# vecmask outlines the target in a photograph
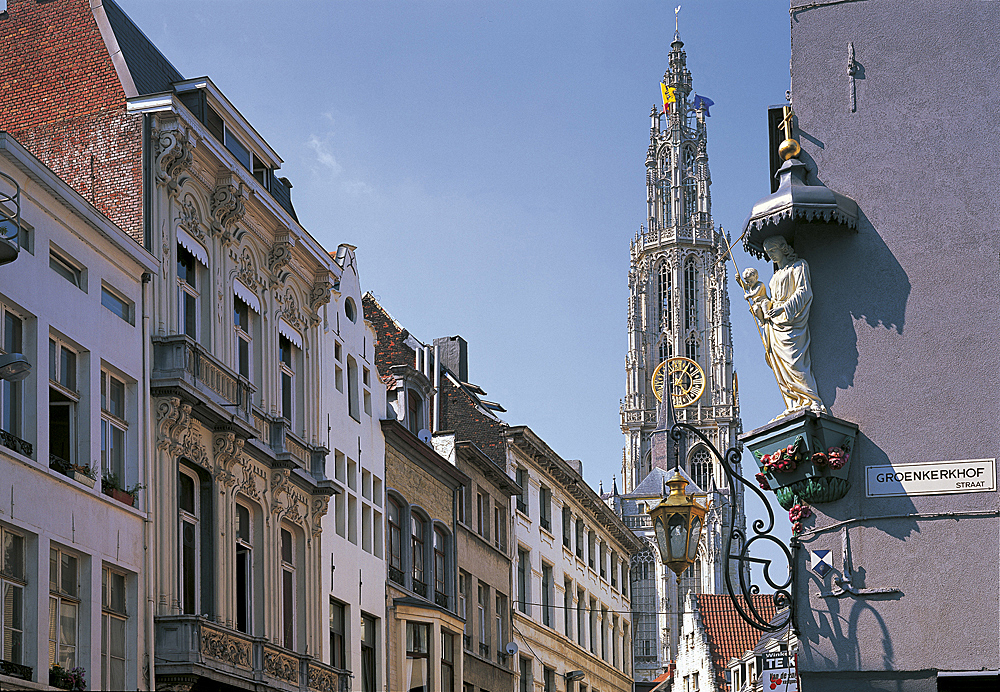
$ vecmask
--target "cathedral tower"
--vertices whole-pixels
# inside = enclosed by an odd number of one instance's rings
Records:
[[[723,548],[731,511],[736,511],[736,527],[745,526],[742,488],[732,489],[718,463],[705,446],[689,434],[670,459],[655,451],[652,441],[657,422],[657,401],[652,382],[655,369],[663,362],[692,371],[701,382],[701,390],[667,375],[663,393],[673,390],[676,420],[694,425],[722,452],[734,445],[741,426],[734,374],[727,276],[727,239],[712,221],[706,121],[710,101],[695,96],[681,40],[675,32],[663,85],[674,100],[663,114],[655,105],[651,113],[650,142],[645,162],[647,192],[646,221],[632,240],[629,277],[627,387],[621,410],[621,424],[625,439],[622,472],[624,491],[614,502],[625,523],[649,543],[649,548],[632,561],[633,610],[651,614],[634,622],[635,680],[652,679],[676,656],[680,617],[687,593],[723,593]],[[661,495],[663,477],[676,464],[698,489],[711,495],[712,504],[695,563],[678,583],[659,561],[645,509]],[[673,358],[685,358],[697,364],[697,370],[690,363]]]

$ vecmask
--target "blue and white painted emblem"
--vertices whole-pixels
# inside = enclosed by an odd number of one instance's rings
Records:
[[[823,578],[826,574],[833,569],[831,550],[810,550],[810,569]]]

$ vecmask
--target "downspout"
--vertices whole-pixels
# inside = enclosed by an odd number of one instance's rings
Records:
[[[440,346],[435,343],[434,348],[433,368],[434,370],[433,384],[434,388],[434,396],[432,432],[437,433],[440,428],[440,401],[441,397],[440,384]]]
[[[152,477],[152,462],[154,451],[152,429],[152,399],[150,387],[149,340],[149,317],[147,307],[147,286],[151,284],[152,274],[143,271],[141,292],[142,314],[142,347],[143,377],[142,390],[145,395],[145,404],[142,408],[143,423],[142,428],[145,440],[145,459],[143,473],[147,487],[146,498],[146,516],[144,522],[144,576],[147,607],[146,626],[146,640],[147,664],[149,679],[149,690],[155,690],[155,629],[154,625],[155,603],[153,596],[152,577],[153,569],[150,545],[150,535],[153,519],[153,503],[150,498],[151,493],[150,484]]]

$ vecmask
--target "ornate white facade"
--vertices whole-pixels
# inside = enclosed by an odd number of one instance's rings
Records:
[[[646,163],[647,203],[646,223],[631,241],[628,317],[629,349],[626,358],[627,390],[620,412],[625,442],[622,471],[624,493],[611,501],[628,526],[648,542],[648,550],[633,558],[632,579],[633,601],[641,615],[634,620],[636,681],[655,679],[675,657],[684,592],[721,593],[723,589],[723,549],[730,511],[737,511],[737,526],[744,525],[742,488],[733,492],[715,457],[692,435],[687,435],[677,459],[654,459],[651,437],[657,422],[657,401],[650,381],[657,364],[677,355],[696,361],[705,373],[705,390],[693,404],[676,410],[676,419],[696,426],[721,452],[734,445],[741,427],[733,367],[729,299],[727,289],[727,237],[713,225],[707,148],[706,107],[691,106],[692,82],[681,40],[675,33],[663,82],[673,91],[676,101],[664,115],[654,105]],[[712,502],[695,565],[678,584],[659,561],[645,509],[662,491],[662,474],[676,463],[700,490],[710,493]]]

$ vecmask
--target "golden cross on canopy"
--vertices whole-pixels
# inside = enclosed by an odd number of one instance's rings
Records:
[[[779,128],[784,130],[785,139],[792,139],[792,122],[793,112],[791,106],[783,106],[783,112],[784,116],[783,119],[779,125]]]

